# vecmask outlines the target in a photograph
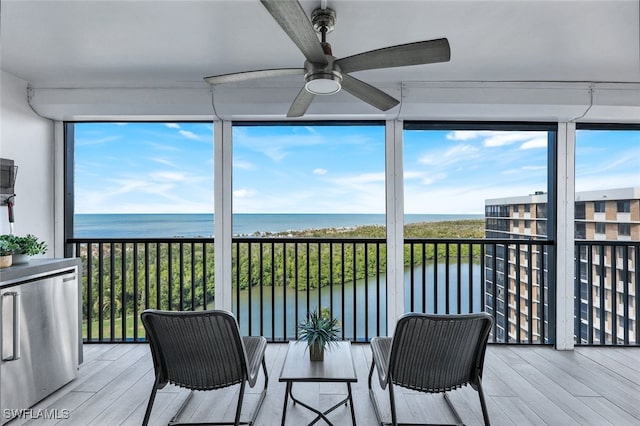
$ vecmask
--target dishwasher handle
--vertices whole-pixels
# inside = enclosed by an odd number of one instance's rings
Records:
[[[2,295],[2,298],[7,297],[12,297],[13,301],[12,305],[12,317],[13,315],[12,322],[12,337],[13,343],[11,356],[4,357],[4,351],[2,351],[2,361],[14,361],[20,359],[20,316],[21,296],[19,292],[7,292]],[[4,336],[3,338],[3,344],[4,342]]]

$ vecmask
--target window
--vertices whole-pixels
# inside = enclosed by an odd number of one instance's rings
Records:
[[[575,219],[586,219],[585,204],[584,202],[576,202],[575,205]]]
[[[403,136],[404,190],[405,214],[437,214],[452,220],[465,217],[482,219],[476,212],[487,212],[494,217],[508,217],[508,212],[517,213],[521,204],[530,212],[531,204],[513,198],[527,197],[541,189],[548,189],[549,158],[548,153],[555,139],[555,126],[539,124],[471,123],[433,123],[405,122]],[[498,225],[501,230],[509,231],[509,222]]]
[[[452,215],[451,220],[484,211],[486,228],[483,232],[485,238],[519,239],[532,237],[531,220],[527,221],[528,230],[522,229],[519,213],[523,208],[529,213],[534,200],[531,194],[536,194],[535,201],[545,200],[536,192],[545,188],[550,194],[548,183],[556,170],[548,162],[554,149],[555,139],[555,126],[539,124],[471,123],[427,123],[405,122],[403,136],[404,207],[406,213],[436,213],[443,217]],[[506,244],[487,245],[484,254],[485,275],[488,280],[494,280],[498,295],[505,291],[504,286],[508,284],[510,278],[506,274],[508,266]],[[497,312],[497,327],[500,331],[500,322],[510,327],[507,320]],[[495,300],[499,311],[506,307],[503,300]],[[486,301],[485,297],[478,293],[473,299]],[[454,289],[449,295],[451,301],[457,296]],[[460,234],[457,238],[469,238],[470,234]],[[476,275],[480,276],[482,266],[478,265]],[[469,226],[459,226],[460,231],[466,231]],[[502,340],[498,331],[496,340]]]
[[[67,140],[74,148],[73,170],[74,214],[73,236],[78,238],[87,237],[118,238],[125,237],[189,237],[213,235],[213,128],[211,122],[153,122],[97,123],[67,123]]]
[[[629,256],[628,257],[629,261],[631,261],[633,254],[633,250],[628,248],[629,247],[623,247],[619,246],[617,247],[616,248],[616,256],[620,259],[624,261],[625,257]],[[626,252],[627,256],[624,256]]]
[[[605,234],[606,232],[606,227],[605,223],[600,222],[596,222],[598,223],[595,223],[595,233],[598,234]]]
[[[640,146],[640,125],[578,124],[576,134],[575,169],[576,177],[575,184],[577,200],[584,201],[588,200],[580,200],[580,195],[585,192],[600,191],[605,195],[610,195],[613,189],[640,187],[640,175],[638,171],[638,150]],[[618,196],[617,199],[626,198]],[[629,195],[629,199],[634,197]],[[605,210],[595,210],[601,212]]]
[[[620,213],[629,213],[630,211],[630,200],[625,200],[621,201],[618,201],[617,204],[617,212]]]
[[[604,201],[595,201],[594,204],[594,212],[597,213],[605,213],[605,208],[606,206]]]
[[[341,229],[369,225],[383,226],[381,235],[384,236],[385,213],[385,127],[380,123],[299,124],[273,124],[263,125],[253,123],[233,125],[233,218],[235,234],[258,236],[293,231],[305,231],[330,228]]]
[[[618,273],[618,281],[621,282],[625,283],[629,283],[628,278],[629,280],[630,275],[631,275],[628,270],[624,269],[619,269],[617,273]]]
[[[530,204],[526,204],[525,206],[524,204],[524,211],[525,213],[529,213],[531,209],[531,205]]]
[[[538,204],[536,207],[536,217],[539,218],[547,218],[547,204],[541,203],[543,204]]]
[[[579,222],[575,223],[575,238],[578,239],[585,239],[586,237],[586,226],[584,222]]]
[[[631,234],[631,228],[630,224],[618,224],[618,235],[621,236],[630,236]]]

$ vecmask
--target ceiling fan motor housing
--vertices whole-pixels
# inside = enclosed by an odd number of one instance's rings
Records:
[[[335,62],[336,58],[327,54],[327,59],[328,63],[325,65],[305,61],[305,66],[306,72],[304,77],[305,79],[305,89],[310,93],[317,95],[327,95],[336,93],[342,89],[342,74],[340,68]]]
[[[322,9],[314,9],[311,16],[311,20],[314,30],[319,33],[325,32],[325,34],[330,33],[335,28],[336,18],[336,12],[332,9],[328,8]]]

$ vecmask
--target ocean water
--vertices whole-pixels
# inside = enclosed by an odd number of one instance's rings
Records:
[[[214,235],[214,214],[75,214],[74,219],[74,238],[131,238],[209,237]],[[350,228],[362,225],[385,225],[385,218],[384,214],[233,214],[233,235],[254,235],[267,232],[282,232],[312,229],[335,228]],[[407,214],[404,223],[430,222],[465,219],[481,219],[484,215],[440,214]]]

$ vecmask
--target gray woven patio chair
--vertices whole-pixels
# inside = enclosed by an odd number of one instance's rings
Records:
[[[268,376],[264,357],[267,340],[263,337],[241,337],[236,319],[231,312],[216,310],[186,312],[146,310],[140,315],[150,344],[155,373],[155,380],[147,406],[143,422],[144,426],[148,424],[157,390],[165,387],[168,383],[189,389],[191,392],[168,425],[189,424],[176,422],[195,390],[213,390],[240,384],[239,394],[234,422],[196,423],[200,424],[237,425],[254,423],[265,396],[268,382]],[[257,381],[261,365],[264,373],[264,386],[257,406],[250,421],[239,422],[246,383],[253,387]]]
[[[468,384],[478,391],[485,425],[490,424],[482,386],[482,378],[484,359],[487,341],[493,322],[491,315],[485,313],[454,315],[438,315],[411,313],[403,315],[398,321],[393,337],[376,337],[370,342],[373,357],[368,380],[369,393],[379,424],[384,425],[389,424],[398,425],[393,385],[428,393],[442,393],[458,424],[464,424],[446,392],[457,389]],[[384,389],[388,386],[390,399],[391,423],[384,422],[372,387],[373,368],[377,369],[380,386]]]

